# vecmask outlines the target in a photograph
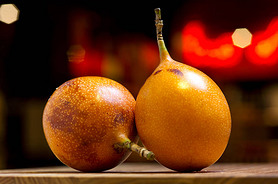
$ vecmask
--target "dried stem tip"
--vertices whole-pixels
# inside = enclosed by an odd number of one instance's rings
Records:
[[[156,15],[156,20],[161,20],[161,9],[159,8],[157,8],[154,10]]]
[[[162,31],[163,24],[163,20],[161,20],[161,12],[160,8],[157,8],[153,11],[155,11],[156,18],[155,19],[155,23],[157,34],[157,40],[163,40]]]

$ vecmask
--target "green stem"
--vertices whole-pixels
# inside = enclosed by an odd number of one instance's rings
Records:
[[[145,148],[138,145],[134,143],[129,140],[125,140],[127,141],[121,142],[114,144],[114,149],[118,151],[118,152],[122,152],[124,150],[129,150],[137,153],[142,157],[146,158],[148,160],[154,160],[155,155],[154,154],[154,153],[150,151]]]
[[[155,11],[156,18],[155,19],[156,32],[157,36],[157,41],[159,49],[160,57],[160,61],[161,63],[167,60],[172,60],[169,54],[165,45],[162,33],[163,24],[163,20],[161,18],[161,12],[160,8],[157,8],[153,11]]]

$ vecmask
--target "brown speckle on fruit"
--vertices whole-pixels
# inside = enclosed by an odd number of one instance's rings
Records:
[[[118,115],[117,113],[114,119],[114,123],[116,124],[120,123],[124,123],[125,119],[122,113],[118,113]]]
[[[167,69],[167,71],[171,72],[177,75],[182,77],[184,75],[183,72],[182,72],[178,69]]]
[[[152,75],[156,75],[162,71],[163,70],[158,70]]]

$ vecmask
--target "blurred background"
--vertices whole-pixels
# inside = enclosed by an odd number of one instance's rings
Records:
[[[0,2],[0,169],[9,168],[32,167],[52,165],[61,165],[50,150],[45,140],[42,128],[42,113],[47,100],[57,87],[66,81],[75,77],[91,75],[104,76],[115,80],[126,86],[135,97],[146,79],[158,65],[159,59],[154,22],[154,8],[161,7],[164,24],[163,35],[169,51],[174,59],[197,68],[211,77],[220,87],[224,93],[230,105],[233,125],[230,141],[225,152],[219,162],[278,162],[278,156],[278,10],[278,1],[272,0],[228,0],[224,1],[215,0],[153,1],[141,1],[129,3],[109,2],[99,2],[86,0],[60,1],[40,1],[40,3],[29,1],[12,2],[4,0]],[[143,161],[136,155],[132,155],[127,161]]]

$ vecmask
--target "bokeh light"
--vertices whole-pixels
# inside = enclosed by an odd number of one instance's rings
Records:
[[[241,48],[244,48],[250,45],[251,44],[252,36],[252,35],[248,29],[244,28],[240,28],[236,29],[232,35],[232,39],[235,46],[237,46]]]
[[[18,20],[19,14],[19,9],[13,4],[2,4],[0,7],[0,21],[1,21],[7,24],[10,24]]]

